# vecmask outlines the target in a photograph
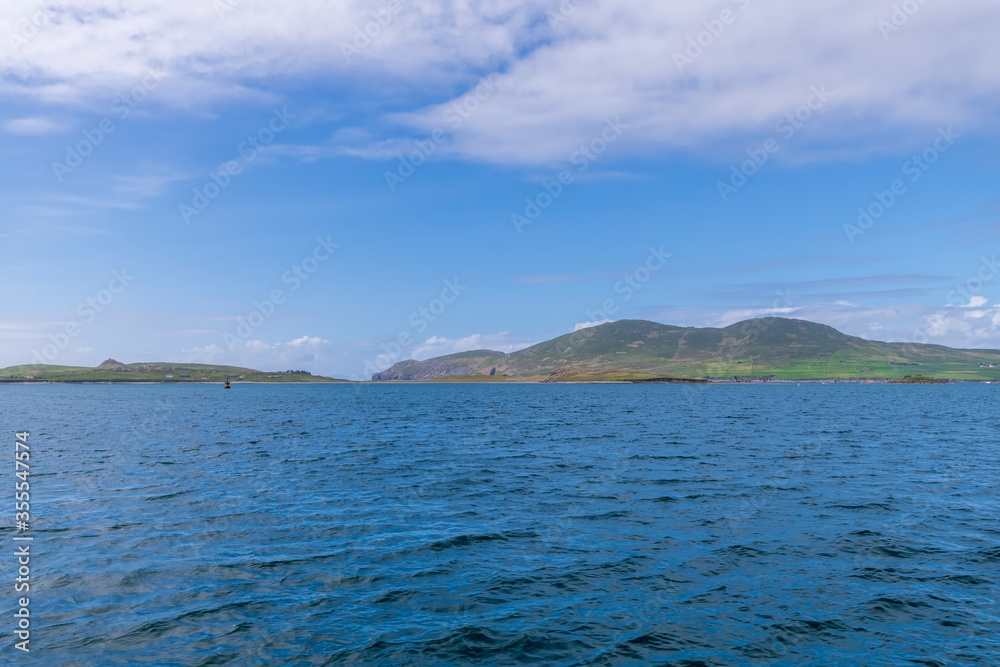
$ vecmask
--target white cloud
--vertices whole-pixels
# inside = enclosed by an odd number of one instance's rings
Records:
[[[142,201],[159,196],[169,184],[187,179],[188,175],[159,168],[152,165],[145,165],[139,170],[143,173],[136,173],[125,175],[117,175],[112,178],[113,185],[112,190],[115,196],[126,201]]]
[[[43,135],[62,130],[62,126],[48,119],[41,117],[28,117],[24,118],[11,119],[4,122],[3,126],[6,131],[13,134],[28,135]]]
[[[607,118],[619,117],[630,126],[613,150],[637,152],[707,149],[746,136],[746,149],[774,133],[774,123],[804,103],[813,86],[826,86],[831,100],[774,159],[849,157],[928,144],[939,126],[953,126],[960,133],[989,130],[1000,105],[1000,42],[994,35],[1000,12],[995,0],[925,3],[899,30],[884,36],[877,23],[890,17],[892,4],[855,0],[650,3],[643,0],[596,0],[562,3],[572,8],[563,21],[547,22],[545,10],[559,11],[558,1],[432,0],[406,4],[356,55],[343,53],[383,5],[354,0],[334,2],[263,3],[246,0],[220,15],[217,3],[194,0],[158,1],[69,0],[47,6],[51,16],[34,35],[0,50],[0,90],[5,98],[102,107],[140,83],[150,68],[167,74],[155,100],[207,114],[219,99],[275,100],[289,81],[313,80],[359,87],[374,101],[390,81],[407,81],[437,102],[377,120],[372,127],[406,128],[422,135],[439,126],[451,135],[439,152],[496,163],[545,164],[565,162],[577,147],[598,135]],[[465,100],[480,75],[502,71],[504,84],[456,127],[444,115],[455,100]],[[674,60],[725,7],[737,18],[692,61],[679,68]],[[352,146],[356,154],[380,159],[400,145],[392,130],[375,132],[369,144]],[[12,36],[35,11],[21,3],[0,3],[0,25],[13,26]],[[717,153],[725,162],[745,157],[742,149]]]
[[[973,310],[950,308],[932,313],[921,320],[921,327],[930,339],[926,342],[940,343],[956,347],[1000,349],[1000,305],[987,309]]]
[[[464,338],[452,339],[436,336],[431,337],[412,351],[411,358],[419,360],[445,355],[474,350],[489,350],[508,353],[528,347],[534,343],[516,340],[509,332],[499,332],[494,334],[473,334]]]
[[[747,158],[743,151],[776,134],[775,123],[805,103],[813,87],[824,87],[830,98],[792,142],[782,139],[781,159],[808,159],[863,154],[929,143],[939,126],[954,125],[957,132],[987,127],[1000,102],[1000,68],[984,64],[1000,61],[1000,49],[991,30],[1000,18],[1000,7],[989,1],[927,5],[887,42],[876,24],[892,7],[859,0],[802,3],[793,1],[753,2],[699,58],[679,71],[672,56],[704,29],[703,21],[718,17],[720,3],[650,3],[637,0],[607,0],[580,4],[552,42],[509,64],[502,87],[456,131],[450,150],[462,156],[502,163],[544,164],[567,161],[580,145],[598,136],[607,118],[619,117],[629,126],[614,151],[683,150],[737,141],[741,148],[720,153],[727,160]],[[424,131],[441,125],[450,101],[411,114],[410,122]],[[977,106],[985,99],[987,112]]]
[[[233,365],[268,371],[285,370],[308,370],[328,357],[331,349],[330,341],[317,337],[302,336],[286,343],[270,343],[255,339],[235,344],[228,349],[215,344],[184,350],[178,356],[177,361],[199,363]]]
[[[139,85],[149,70],[167,74],[163,85],[186,95],[158,95],[163,102],[181,105],[223,99],[274,96],[269,84],[283,78],[337,75],[342,80],[362,81],[374,75],[426,81],[442,91],[473,70],[496,65],[515,55],[541,11],[540,3],[509,0],[463,3],[438,0],[404,4],[399,13],[354,55],[345,55],[345,46],[354,46],[357,29],[362,32],[386,3],[370,3],[365,0],[309,1],[280,4],[247,1],[207,2],[200,0],[134,0],[126,4],[111,0],[66,0],[45,7],[51,19],[25,34],[21,27],[38,12],[37,6],[0,2],[0,25],[4,25],[5,48],[0,51],[0,68],[6,75],[3,86],[7,91],[59,103],[107,102]]]
[[[965,308],[978,308],[987,304],[989,300],[985,297],[981,296],[971,296],[969,304],[963,305],[958,307]]]
[[[712,309],[664,310],[653,316],[659,322],[698,326],[724,327],[743,320],[761,317],[775,316],[806,320],[829,325],[847,334],[873,340],[892,342],[915,342],[939,344],[957,348],[1000,349],[1000,305],[982,309],[948,306],[937,307],[914,304],[893,304],[881,306],[864,306],[843,302],[826,303],[816,302],[780,308],[748,308],[732,309],[722,312]]]
[[[716,323],[731,323],[753,318],[768,317],[796,317],[795,313],[801,309],[790,307],[767,307],[765,308],[740,308],[727,310],[716,316]]]
[[[597,321],[577,323],[574,327],[574,332],[580,330],[595,327],[607,323],[611,322],[613,320],[607,319]]]

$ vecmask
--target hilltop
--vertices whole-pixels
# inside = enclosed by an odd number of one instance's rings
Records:
[[[305,371],[266,372],[242,367],[168,362],[124,364],[113,359],[108,359],[95,368],[38,364],[16,366],[0,369],[0,383],[39,382],[80,383],[90,382],[113,383],[153,382],[174,383],[224,382],[228,379],[232,382],[304,383],[340,382],[344,381],[321,376],[315,376]]]
[[[682,379],[740,381],[774,379],[799,380],[890,380],[919,375],[952,380],[1000,380],[1000,350],[961,350],[938,345],[876,342],[848,335],[829,326],[802,320],[771,317],[743,321],[724,328],[681,327],[640,320],[623,320],[581,330],[508,354],[486,350],[470,351],[421,361],[405,360],[371,377],[374,381],[448,379],[483,381],[534,380],[538,381]]]

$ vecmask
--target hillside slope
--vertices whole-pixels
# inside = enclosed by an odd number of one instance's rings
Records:
[[[638,379],[664,377],[720,379],[725,378],[834,379],[892,379],[918,374],[955,379],[987,380],[1000,379],[1000,368],[987,368],[991,362],[1000,366],[1000,350],[958,350],[943,346],[869,341],[840,332],[831,327],[802,320],[779,318],[761,318],[737,323],[724,328],[680,327],[639,320],[624,320],[577,331],[510,354],[484,350],[460,353],[422,361],[406,360],[372,376],[372,380],[421,380],[453,377],[493,375],[496,379],[515,378],[588,379]]]

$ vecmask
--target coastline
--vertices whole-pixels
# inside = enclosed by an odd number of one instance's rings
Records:
[[[188,381],[180,382],[139,380],[133,381],[90,381],[28,380],[16,380],[10,381],[0,380],[0,386],[11,385],[175,385],[179,386],[186,385],[222,385],[220,381]],[[318,385],[341,384],[358,384],[358,381],[342,380],[327,380],[329,381],[287,382],[243,381],[235,382],[230,380],[230,385]]]
[[[867,378],[849,380],[797,379],[772,379],[763,381],[712,379],[680,379],[664,378],[609,380],[560,380],[508,378],[494,380],[434,378],[430,379],[408,380],[361,381],[336,379],[315,381],[230,381],[231,386],[244,385],[361,385],[386,386],[434,384],[439,385],[507,385],[511,384],[566,385],[574,384],[601,385],[747,386],[776,386],[810,384],[891,385],[989,384],[995,381],[980,379],[935,379],[929,382],[907,382],[899,379]],[[0,380],[0,386],[29,385],[143,385],[221,385],[221,381],[162,381],[140,380],[131,381],[59,380]]]

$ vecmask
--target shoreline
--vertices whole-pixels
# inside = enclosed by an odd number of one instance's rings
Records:
[[[70,381],[48,380],[16,380],[12,381],[0,380],[0,386],[11,385],[179,385],[223,385],[221,381],[190,381],[180,382],[139,380],[135,381]],[[230,381],[230,385],[301,385],[360,384],[356,381],[344,380],[334,380],[330,381],[292,382],[239,381],[239,382]]]
[[[851,380],[827,380],[813,379],[791,380],[780,379],[764,381],[701,380],[573,380],[561,381],[519,380],[490,381],[430,379],[425,380],[354,381],[342,380],[311,382],[276,382],[250,381],[230,382],[231,386],[242,385],[280,385],[284,386],[327,385],[360,385],[383,386],[418,385],[527,385],[649,385],[698,386],[778,386],[808,384],[871,385],[919,385],[978,384],[993,384],[993,380],[946,379],[930,382],[906,382],[899,380],[873,379]],[[160,381],[76,381],[17,380],[13,381],[0,381],[0,386],[31,385],[169,385],[175,386],[192,385],[222,385],[219,381],[168,382]]]

